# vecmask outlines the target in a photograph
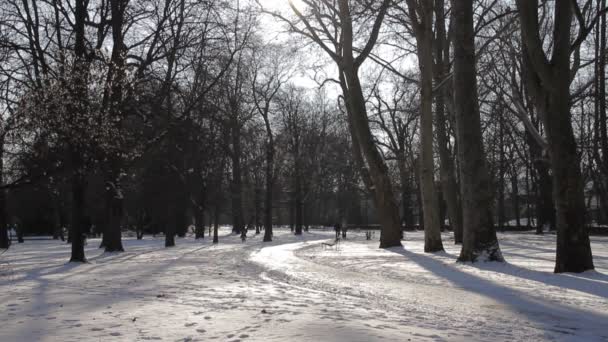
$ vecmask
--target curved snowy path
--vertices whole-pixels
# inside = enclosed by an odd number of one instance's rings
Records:
[[[98,241],[92,240],[86,248],[90,263],[83,265],[66,264],[70,247],[55,241],[34,241],[12,247],[0,260],[0,341],[287,341],[608,341],[608,238],[594,238],[594,253],[599,272],[576,276],[551,274],[553,237],[510,234],[500,236],[502,246],[510,264],[460,265],[454,262],[457,248],[446,243],[447,253],[432,255],[422,253],[422,234],[409,234],[404,249],[380,250],[375,242],[365,240],[362,234],[352,234],[339,250],[322,248],[321,243],[331,237],[332,232],[316,232],[297,237],[278,229],[274,243],[261,243],[261,236],[252,236],[244,243],[226,231],[216,247],[206,240],[178,239],[176,248],[164,249],[162,239],[125,240],[126,253],[106,254],[96,248]]]
[[[265,248],[252,256],[252,260],[270,269],[269,274],[279,274],[302,287],[317,289],[344,297],[357,298],[361,308],[384,308],[383,325],[396,329],[408,336],[412,333],[417,341],[422,336],[451,340],[509,341],[554,340],[564,341],[577,340],[583,341],[608,340],[608,277],[595,271],[581,276],[551,274],[534,270],[550,267],[550,261],[527,249],[547,248],[544,254],[550,254],[550,249],[531,240],[529,246],[521,246],[521,239],[538,240],[536,236],[511,235],[502,236],[506,257],[512,263],[463,265],[455,263],[457,246],[446,246],[449,252],[432,255],[416,252],[422,249],[422,234],[414,234],[405,243],[405,248],[394,248],[388,251],[377,249],[377,242],[364,241],[359,237],[343,242],[339,249],[329,249],[319,244],[297,243]],[[596,244],[596,264],[606,265],[605,248],[606,239],[602,239],[602,246]],[[525,258],[519,260],[517,254],[523,250],[528,250]],[[550,243],[551,238],[541,237],[543,241]],[[526,269],[514,263],[522,264],[531,269]],[[425,335],[421,330],[434,333]]]

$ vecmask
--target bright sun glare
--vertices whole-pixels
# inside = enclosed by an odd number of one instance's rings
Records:
[[[281,11],[288,10],[289,8],[289,0],[260,0],[261,4],[268,9],[278,10]],[[302,8],[303,4],[300,0],[292,0],[293,4],[298,8]]]

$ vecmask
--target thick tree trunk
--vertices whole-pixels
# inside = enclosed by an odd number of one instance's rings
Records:
[[[589,236],[585,222],[585,213],[584,188],[570,110],[570,88],[571,69],[570,65],[571,45],[572,3],[566,0],[557,0],[555,4],[553,44],[553,50],[550,62],[546,57],[539,36],[538,1],[526,0],[517,0],[522,30],[522,39],[524,47],[524,67],[532,73],[539,82],[529,82],[536,95],[547,99],[547,112],[541,114],[547,134],[553,178],[553,190],[556,206],[557,243],[555,272],[582,272],[594,268]]]
[[[366,102],[358,74],[361,58],[365,59],[366,55],[361,55],[355,60],[353,53],[353,31],[349,1],[339,0],[338,5],[341,20],[343,41],[341,61],[339,63],[340,81],[345,99],[353,143],[358,145],[365,162],[357,165],[370,168],[362,173],[366,174],[369,170],[369,182],[373,187],[373,191],[375,203],[381,225],[380,248],[385,248],[401,246],[401,228],[398,208],[393,191],[388,168],[375,143],[369,124],[367,113]],[[376,24],[381,24],[389,4],[388,0],[384,1],[376,20]],[[372,46],[377,36],[367,43]]]
[[[116,180],[113,182],[109,180],[106,184],[106,202],[107,218],[108,222],[103,235],[103,243],[105,248],[105,252],[123,252],[124,250],[122,243],[121,225],[123,206],[122,195],[120,191],[121,190],[116,188],[120,186]]]
[[[70,228],[71,248],[71,257],[70,262],[87,262],[84,250],[84,228],[83,230],[84,216],[85,184],[82,172],[79,167],[74,167],[72,178],[71,190],[72,194],[72,220]],[[73,163],[74,166],[80,163]]]
[[[496,261],[503,261],[493,222],[491,206],[492,200],[491,186],[484,153],[478,99],[476,74],[476,65],[473,22],[473,0],[452,0],[452,16],[454,32],[454,101],[460,173],[460,183],[463,212],[463,244],[459,261],[475,261],[479,260]]]
[[[71,247],[71,257],[70,262],[86,262],[84,250],[84,231],[83,227],[84,219],[85,181],[85,162],[82,155],[84,151],[81,150],[80,141],[69,143],[69,160],[71,168],[72,215],[72,220],[70,229]],[[82,0],[76,0],[75,7],[75,43],[74,47],[75,57],[74,68],[72,72],[71,86],[73,87],[71,95],[69,109],[72,113],[73,119],[79,122],[83,121],[86,114],[88,105],[87,98],[87,79],[88,67],[85,56],[86,52],[85,39],[85,24],[88,1]]]
[[[110,65],[104,94],[103,109],[109,107],[110,123],[117,133],[121,132],[123,116],[123,84],[125,80],[125,49],[123,33],[124,12],[127,4],[127,0],[110,0],[113,45]],[[106,177],[106,206],[107,224],[105,228],[102,243],[106,252],[120,252],[124,251],[122,243],[121,224],[123,213],[123,196],[121,192],[120,179],[122,160],[119,152],[111,150],[108,155],[109,165]],[[121,149],[122,137],[116,137],[114,148]]]
[[[388,168],[385,163],[375,144],[374,139],[369,126],[365,101],[357,71],[352,64],[349,68],[345,68],[343,82],[347,91],[345,95],[348,104],[347,108],[354,132],[350,135],[356,135],[356,139],[362,155],[367,163],[369,174],[369,180],[373,187],[374,201],[382,228],[380,242],[380,248],[388,248],[397,246],[401,246],[401,228],[398,208],[394,196],[391,181],[389,175]]]
[[[565,78],[562,82],[561,89],[551,96],[550,105],[551,120],[546,120],[547,133],[551,148],[551,163],[554,177],[553,190],[556,197],[557,217],[557,251],[555,272],[581,272],[594,268],[589,237],[585,220],[585,206],[582,179],[580,171],[580,162],[570,119],[569,104],[569,74],[565,73]]]

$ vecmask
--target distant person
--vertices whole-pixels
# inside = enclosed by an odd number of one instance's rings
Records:
[[[242,242],[245,242],[247,238],[247,236],[248,226],[244,227],[243,227],[241,231],[241,238]]]
[[[334,228],[336,236],[336,240],[339,240],[340,239],[341,225],[338,223],[337,222],[334,226]]]
[[[14,229],[16,233],[17,237],[18,243],[24,243],[24,233],[22,228],[19,224],[15,223],[14,225]]]
[[[347,231],[348,229],[346,225],[341,229],[342,233],[342,238],[345,239],[346,239],[347,233]]]

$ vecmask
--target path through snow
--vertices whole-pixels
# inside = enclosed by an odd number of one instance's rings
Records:
[[[314,232],[301,237],[292,236],[288,231],[278,230],[273,244],[263,244],[260,236],[251,237],[244,243],[225,229],[220,245],[180,238],[176,248],[164,249],[162,239],[125,240],[126,253],[106,254],[96,248],[99,240],[90,240],[86,250],[90,263],[83,265],[66,264],[70,247],[56,241],[28,241],[22,245],[15,245],[0,258],[0,341],[140,341],[155,340],[178,341],[440,341],[608,341],[608,238],[592,238],[597,271],[578,275],[552,275],[554,237],[529,234],[500,234],[500,242],[509,264],[456,264],[457,247],[446,241],[447,252],[435,255],[422,254],[422,233],[409,233],[403,249],[379,250],[376,241],[365,241],[363,233],[352,233],[339,249],[323,249],[321,242],[330,238],[334,232]]]

